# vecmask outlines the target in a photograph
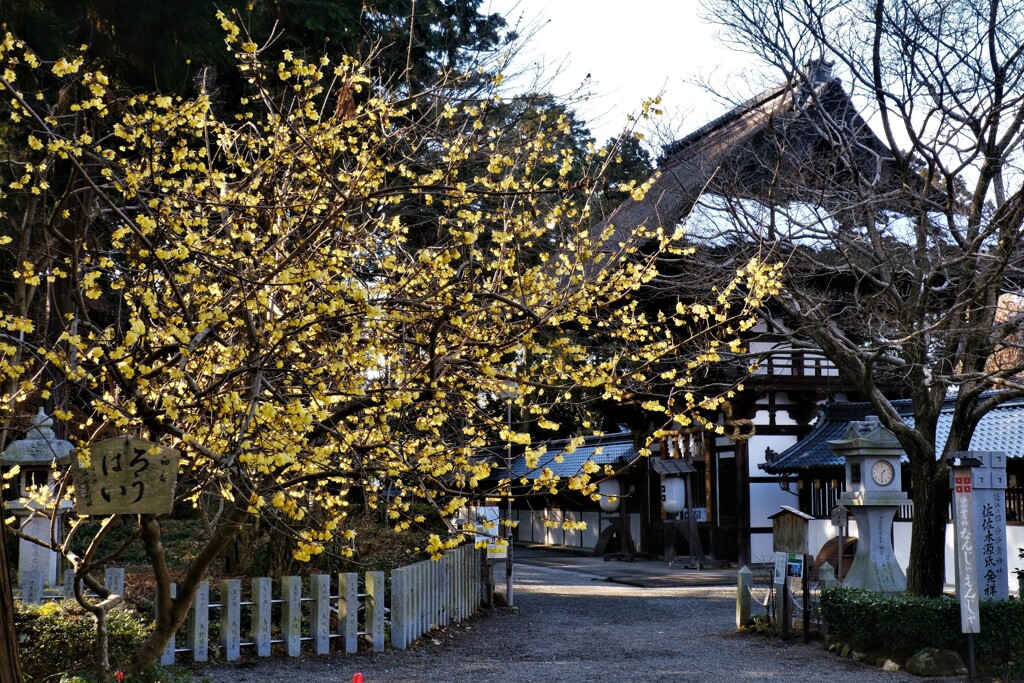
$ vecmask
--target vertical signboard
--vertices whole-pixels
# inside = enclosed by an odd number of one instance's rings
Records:
[[[953,467],[953,477],[954,533],[955,537],[957,576],[957,593],[959,597],[961,616],[961,629],[964,634],[980,633],[979,590],[977,579],[976,554],[976,540],[974,530],[972,471],[969,467]],[[957,459],[957,465],[965,459]]]

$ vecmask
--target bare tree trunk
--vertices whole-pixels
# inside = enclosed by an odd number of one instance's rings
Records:
[[[127,673],[137,674],[157,660],[186,618],[194,596],[210,567],[234,538],[247,514],[245,510],[232,504],[190,567],[186,575],[178,586],[177,596],[172,598],[170,594],[170,576],[167,570],[160,534],[159,524],[152,515],[144,515],[141,520],[143,544],[152,564],[156,581],[158,613],[154,629],[135,653],[132,663]]]
[[[911,465],[911,475],[914,505],[910,555],[912,559],[908,568],[908,592],[915,595],[938,596],[942,594],[944,585],[945,549],[949,499],[949,485],[944,475],[936,475],[937,468],[944,473],[944,469],[920,462]]]
[[[22,679],[15,627],[11,577],[9,569],[6,545],[6,529],[2,521],[5,514],[1,499],[0,501],[0,683],[22,683]]]

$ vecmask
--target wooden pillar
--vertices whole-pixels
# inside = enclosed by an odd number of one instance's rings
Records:
[[[10,575],[6,545],[6,528],[2,521],[5,514],[2,503],[0,501],[0,683],[22,683],[22,677],[15,629],[12,584]]]
[[[750,485],[749,462],[749,441],[744,440],[734,442],[735,452],[736,480],[737,489],[736,504],[738,565],[743,566],[749,566],[751,562],[750,552],[751,548],[750,541]]]

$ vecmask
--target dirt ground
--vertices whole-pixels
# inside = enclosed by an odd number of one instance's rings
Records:
[[[890,673],[825,652],[819,641],[804,645],[799,637],[787,641],[735,632],[735,586],[661,585],[656,581],[634,586],[599,574],[612,574],[616,568],[609,566],[603,573],[599,564],[576,565],[538,556],[517,560],[515,610],[499,609],[425,638],[408,651],[350,656],[338,655],[210,667],[196,671],[197,678],[220,683],[306,682],[311,683],[348,683],[358,671],[367,683],[443,682],[448,683],[630,682],[763,681],[854,683],[916,681],[916,677],[902,672]],[[930,680],[959,681],[967,677]]]

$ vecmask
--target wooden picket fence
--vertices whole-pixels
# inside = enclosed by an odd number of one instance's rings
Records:
[[[243,649],[254,649],[258,657],[270,657],[274,645],[281,644],[287,656],[299,656],[305,643],[314,654],[327,654],[336,640],[347,654],[357,652],[359,640],[364,638],[376,652],[385,648],[386,623],[390,624],[390,642],[395,649],[403,649],[430,630],[463,620],[478,611],[486,598],[482,580],[482,552],[469,545],[445,552],[443,559],[425,561],[391,571],[391,606],[385,605],[385,572],[365,572],[363,590],[359,590],[359,576],[354,573],[308,576],[308,590],[302,577],[282,577],[277,595],[271,578],[252,579],[249,599],[243,599],[241,579],[221,580],[216,602],[212,602],[208,584],[198,590],[187,623],[161,658],[164,664],[173,663],[179,653],[189,653],[195,663],[209,660],[211,612],[218,612],[220,656],[227,661],[238,660]],[[279,606],[276,627],[274,621],[275,605]]]
[[[184,653],[194,662],[209,661],[212,630],[216,630],[220,660],[235,661],[248,649],[260,657],[270,657],[276,644],[290,657],[299,657],[305,645],[313,654],[327,654],[335,643],[347,653],[356,653],[360,639],[365,639],[375,652],[384,650],[388,625],[392,647],[402,650],[431,630],[461,621],[476,613],[486,600],[483,571],[483,551],[467,545],[446,552],[440,560],[427,560],[391,571],[390,604],[385,603],[385,572],[365,572],[361,591],[358,573],[317,574],[307,577],[287,576],[276,582],[269,578],[220,580],[213,588],[208,580],[202,583],[193,600],[188,619],[161,657],[162,664],[172,664]],[[124,570],[110,569],[106,577],[106,586],[124,591]],[[243,586],[248,583],[249,593],[243,596]]]

